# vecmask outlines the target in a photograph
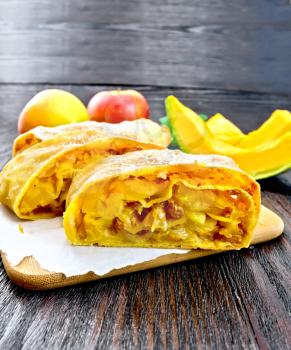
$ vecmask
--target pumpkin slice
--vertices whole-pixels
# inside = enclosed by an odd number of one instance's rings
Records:
[[[209,119],[207,120],[206,125],[212,134],[216,135],[219,139],[231,145],[235,145],[236,144],[246,136],[242,131],[229,120],[219,113],[217,113]]]
[[[200,154],[217,154],[229,156],[239,165],[239,167],[253,176],[257,179],[263,178],[277,174],[290,168],[291,166],[291,131],[284,134],[279,137],[250,148],[234,146],[222,140],[208,128],[207,124],[193,111],[181,103],[178,99],[173,96],[169,96],[166,100],[166,110],[172,126],[175,137],[181,149],[187,153]]]

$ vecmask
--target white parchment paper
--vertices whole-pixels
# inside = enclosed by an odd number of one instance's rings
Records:
[[[15,216],[6,208],[0,204],[0,250],[6,253],[8,259],[14,267],[26,256],[33,256],[38,262],[43,269],[53,272],[57,272],[64,273],[67,277],[71,276],[84,274],[91,271],[99,275],[104,275],[112,270],[152,260],[161,256],[174,253],[177,254],[184,254],[188,250],[176,249],[131,248],[82,247],[72,246],[67,242],[62,223],[62,218],[58,218],[34,221],[22,221]],[[24,231],[22,234],[20,230],[20,224]]]

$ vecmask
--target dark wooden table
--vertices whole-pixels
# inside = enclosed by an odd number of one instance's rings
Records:
[[[241,0],[237,1],[217,0],[146,1],[42,0],[0,0],[0,168],[9,159],[12,140],[16,135],[16,123],[19,112],[28,99],[42,89],[56,87],[71,91],[87,102],[96,91],[119,87],[135,87],[149,99],[154,120],[164,115],[163,99],[173,93],[196,110],[210,115],[221,111],[246,132],[256,127],[278,108],[291,110],[291,8],[289,0]],[[291,173],[261,181],[263,203],[281,216],[285,223],[285,234],[275,241],[240,251],[97,282],[65,289],[38,293],[22,290],[10,282],[1,264],[0,271],[0,349],[153,349],[291,349],[290,296],[290,241],[291,237],[290,216]]]

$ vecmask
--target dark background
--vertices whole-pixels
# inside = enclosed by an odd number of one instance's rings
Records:
[[[246,131],[256,128],[276,109],[291,109],[291,8],[289,0],[240,0],[236,1],[218,0],[147,1],[39,0],[0,0],[0,168],[9,159],[12,142],[17,133],[16,126],[18,115],[25,103],[37,92],[46,88],[56,87],[72,91],[86,103],[96,91],[121,87],[137,88],[148,98],[154,120],[164,115],[163,101],[167,95],[174,94],[190,107],[210,115],[220,111]],[[0,266],[0,349],[66,349],[155,348],[182,349],[187,348],[286,349],[291,347],[290,332],[290,230],[290,173],[261,181],[263,203],[281,216],[285,222],[285,234],[277,240],[238,252],[230,252],[222,255],[61,290],[38,293],[25,291],[13,285]]]

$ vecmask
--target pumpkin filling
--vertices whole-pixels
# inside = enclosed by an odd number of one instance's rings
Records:
[[[55,217],[63,214],[65,207],[65,200],[74,175],[79,171],[92,163],[96,164],[103,159],[113,154],[121,154],[140,149],[142,147],[122,148],[113,144],[108,149],[103,150],[99,148],[77,151],[75,149],[73,153],[67,153],[59,159],[49,168],[43,170],[41,174],[32,181],[29,188],[25,193],[20,204],[20,211],[23,216],[29,216],[30,220],[36,216],[37,218],[46,217]]]
[[[167,248],[175,243],[182,248],[218,249],[241,247],[241,243],[247,234],[249,215],[247,214],[252,205],[249,194],[242,190],[223,190],[211,188],[200,188],[196,181],[185,174],[181,176],[174,173],[164,175],[160,178],[151,175],[135,177],[117,178],[99,183],[81,193],[75,207],[74,224],[76,231],[76,244],[86,245],[93,244],[108,246],[158,246],[162,248]]]
[[[25,194],[21,202],[20,210],[23,215],[29,215],[33,214],[38,215],[42,214],[55,216],[58,215],[62,215],[67,192],[72,180],[74,169],[71,162],[67,160],[47,171],[40,177],[34,179],[30,189]]]

